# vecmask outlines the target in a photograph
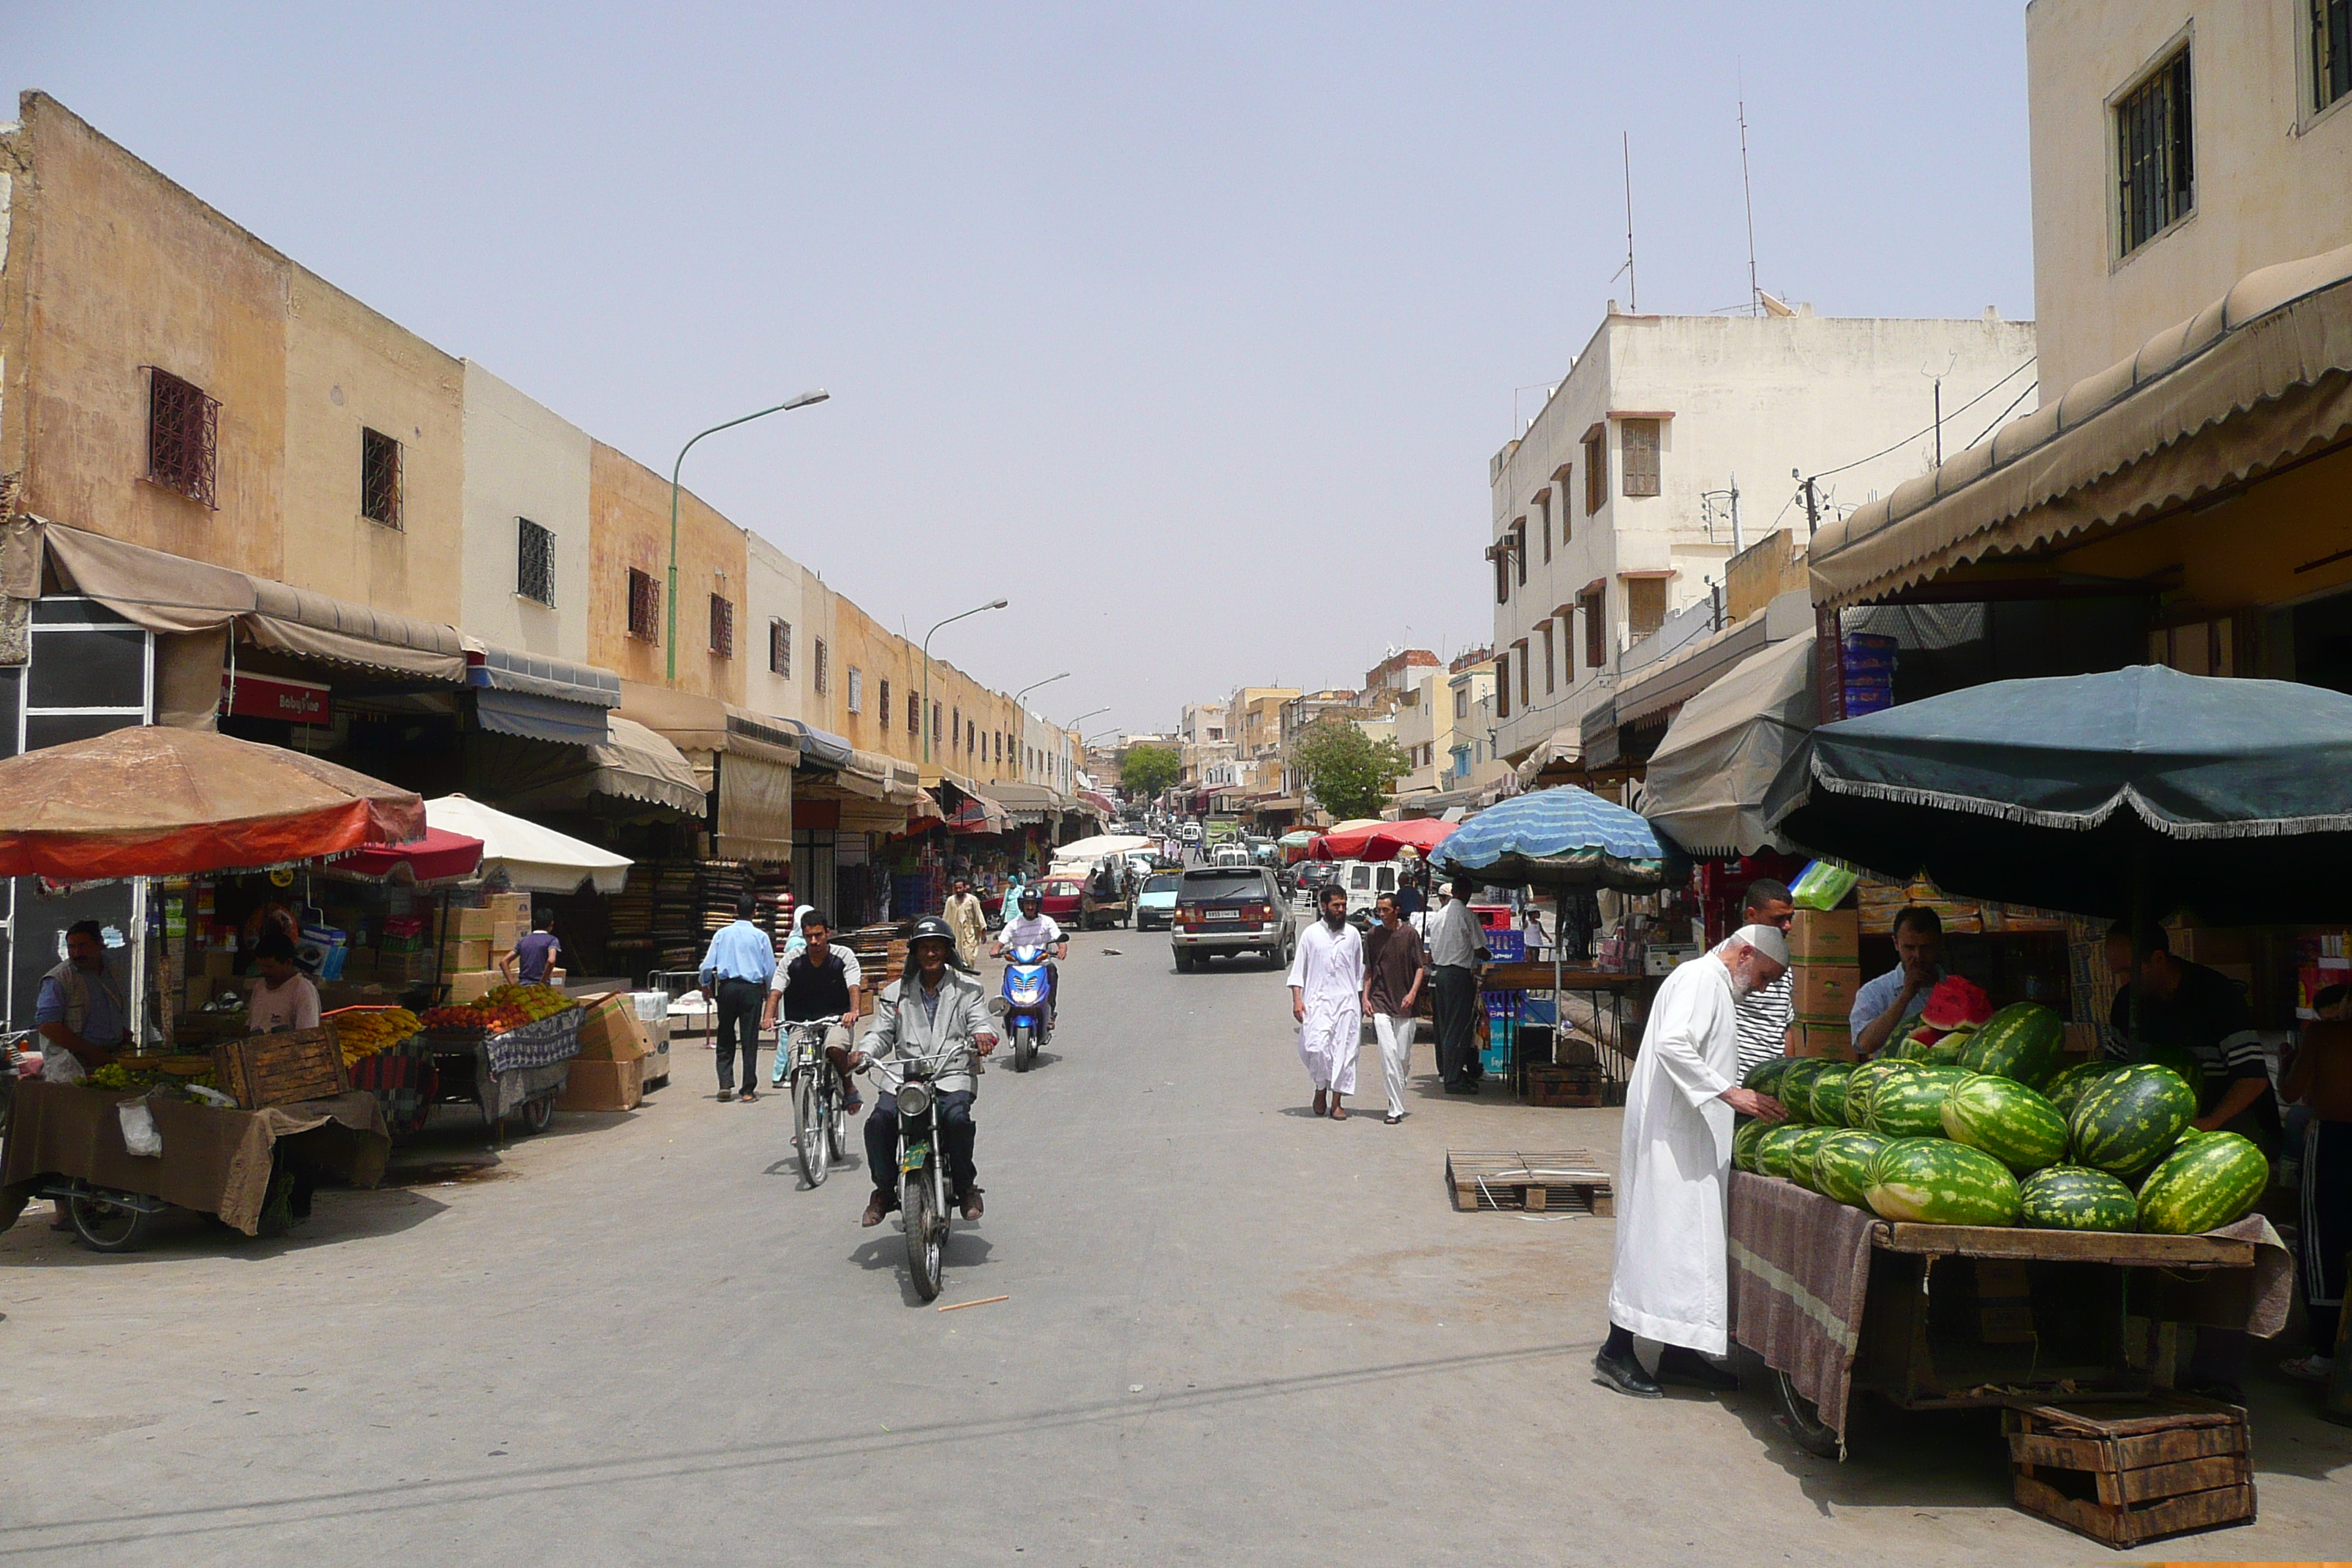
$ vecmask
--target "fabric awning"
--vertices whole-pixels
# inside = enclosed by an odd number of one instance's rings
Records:
[[[425,802],[425,815],[432,826],[481,839],[483,874],[503,873],[514,890],[565,895],[591,883],[599,893],[618,893],[625,886],[630,859],[457,794]]]
[[[803,765],[821,766],[836,770],[851,766],[855,750],[845,738],[803,724],[799,728]]]
[[[1538,744],[1515,770],[1522,785],[1531,784],[1546,768],[1556,763],[1577,761],[1582,754],[1581,726],[1564,726],[1555,731],[1549,739]]]
[[[615,672],[547,656],[468,640],[468,683],[476,688],[518,692],[607,710],[620,707],[622,681]]]
[[[792,767],[740,749],[719,755],[717,764],[717,851],[721,858],[786,863],[792,858],[792,805],[793,771]]]
[[[579,702],[555,699],[530,692],[477,688],[473,694],[477,721],[483,730],[554,743],[590,746],[603,744],[610,733],[606,710]]]
[[[1581,761],[1587,769],[1607,766],[1617,762],[1621,755],[1617,712],[1613,700],[1604,700],[1585,714],[1580,727]]]
[[[1764,799],[1782,766],[1819,721],[1814,675],[1815,637],[1810,635],[1786,640],[1756,653],[1685,704],[1648,763],[1639,809],[1652,823],[1692,855],[1727,857],[1789,847],[1763,817]]]
[[[2087,529],[2222,491],[2255,473],[2352,437],[2352,245],[2328,253],[2255,270],[2196,316],[2154,335],[2135,355],[2091,376],[1937,468],[1818,531],[1809,549],[1814,604],[1841,608],[1887,596],[1951,568],[1993,555],[2029,552]]]
[[[591,792],[614,797],[665,806],[689,816],[701,816],[707,809],[706,792],[678,747],[640,723],[615,713],[608,716],[609,739],[590,750],[593,768],[585,784]]]
[[[362,881],[424,887],[465,880],[477,874],[485,847],[479,838],[428,826],[421,837],[404,843],[364,847],[344,854],[325,858],[317,868],[328,876]]]
[[[1019,781],[1003,781],[994,786],[996,797],[1014,822],[1029,825],[1042,825],[1058,816],[1067,806],[1067,800],[1050,787]]]
[[[803,729],[796,721],[754,712],[708,696],[624,679],[619,681],[619,714],[664,737],[708,773],[709,758],[721,753],[747,755],[790,769],[800,762]]]

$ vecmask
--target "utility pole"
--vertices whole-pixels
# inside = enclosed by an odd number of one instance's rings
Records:
[[[1809,543],[1818,529],[1819,516],[1818,500],[1814,479],[1802,477],[1801,483],[1803,499],[1808,520],[1808,538]],[[1791,478],[1800,478],[1800,471],[1792,468]]]
[[[1744,551],[1739,513],[1739,492],[1737,483],[1736,472],[1730,476],[1729,491],[1730,518],[1734,555],[1738,555]]]

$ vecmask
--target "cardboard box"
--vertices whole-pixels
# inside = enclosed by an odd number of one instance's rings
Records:
[[[626,992],[583,999],[585,1015],[581,1026],[578,1059],[605,1061],[637,1060],[648,1055],[648,1045],[635,1019],[631,997]]]
[[[530,929],[527,924],[508,920],[494,921],[489,935],[494,950],[512,950]]]
[[[1798,910],[1788,936],[1792,963],[1845,965],[1857,964],[1861,914],[1856,910]]]
[[[1801,1024],[1794,1026],[1792,1054],[1799,1058],[1824,1058],[1833,1059],[1852,1059],[1853,1054],[1850,1032],[1844,1025]]]
[[[1843,1024],[1850,1019],[1854,996],[1862,983],[1858,965],[1851,963],[1799,963],[1791,967],[1793,1011],[1801,1021]]]
[[[227,980],[235,975],[236,952],[228,948],[207,948],[204,953],[204,975],[214,980]]]
[[[434,978],[440,973],[436,952],[428,951],[406,952],[384,952],[378,956],[374,970],[376,981],[385,984],[405,984]]]
[[[491,945],[488,936],[475,938],[453,939],[443,942],[442,956],[445,967],[451,972],[488,969],[490,965]]]
[[[445,938],[461,939],[491,937],[496,921],[493,911],[487,909],[454,908],[447,911],[447,921],[443,931]]]
[[[575,1058],[571,1065],[564,1088],[556,1102],[557,1110],[568,1111],[627,1111],[640,1105],[643,1096],[642,1057],[621,1060]]]
[[[493,923],[500,920],[528,927],[531,918],[532,896],[528,893],[491,894],[487,901]]]
[[[505,983],[503,974],[485,970],[452,972],[446,978],[446,988],[449,1003],[461,1004],[477,1001]]]

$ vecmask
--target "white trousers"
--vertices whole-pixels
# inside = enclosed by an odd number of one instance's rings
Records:
[[[1359,1007],[1310,1005],[1300,1026],[1299,1051],[1316,1089],[1345,1095],[1355,1093],[1361,1018]]]
[[[1405,1113],[1403,1096],[1408,1082],[1412,1046],[1416,1031],[1416,1020],[1413,1015],[1375,1012],[1371,1018],[1383,1065],[1389,1114],[1400,1117]]]

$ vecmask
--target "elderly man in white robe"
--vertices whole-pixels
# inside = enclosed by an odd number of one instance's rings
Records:
[[[1301,932],[1287,979],[1299,1031],[1299,1051],[1314,1087],[1312,1114],[1347,1121],[1343,1097],[1354,1092],[1361,1031],[1360,996],[1365,980],[1361,937],[1346,921],[1347,889],[1327,884],[1318,900],[1319,920]]]
[[[1727,1352],[1727,1178],[1736,1112],[1777,1121],[1786,1113],[1775,1100],[1738,1085],[1738,1001],[1778,979],[1789,963],[1785,938],[1771,925],[1745,926],[1709,954],[1675,968],[1655,998],[1627,1089],[1615,1195],[1617,1215],[1609,1337],[1595,1359],[1596,1380],[1633,1397],[1662,1397],[1664,1381],[1722,1391],[1738,1386],[1737,1376],[1706,1358]],[[1643,1370],[1635,1351],[1635,1335],[1663,1343],[1655,1377]]]

